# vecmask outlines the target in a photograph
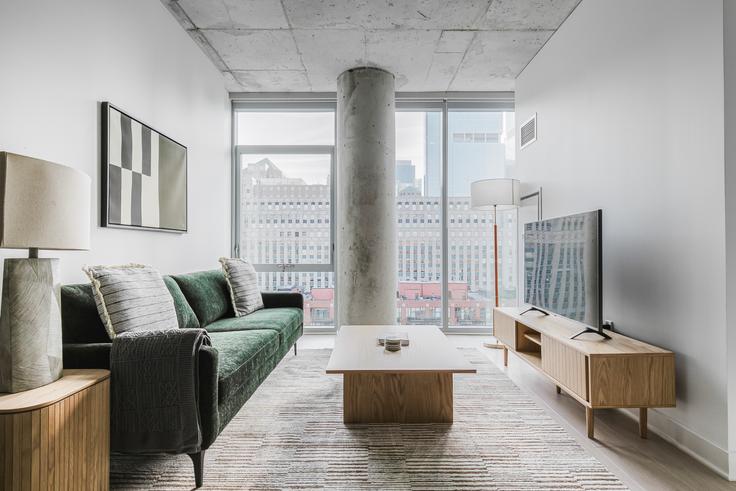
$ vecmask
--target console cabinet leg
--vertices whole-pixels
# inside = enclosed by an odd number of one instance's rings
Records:
[[[507,367],[508,365],[508,349],[505,345],[503,348],[503,361],[504,367]]]
[[[644,439],[648,438],[648,433],[647,424],[648,426],[647,417],[648,415],[647,408],[639,408],[639,429],[640,437]]]
[[[594,437],[594,416],[593,409],[589,407],[586,407],[586,420],[587,434],[588,438],[593,439]]]
[[[562,391],[560,386],[556,386],[556,392],[557,394],[561,394]]]

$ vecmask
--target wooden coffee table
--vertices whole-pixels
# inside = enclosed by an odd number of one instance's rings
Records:
[[[477,373],[475,369],[436,326],[342,326],[336,338],[335,346],[326,370],[327,374],[344,374],[343,411],[344,423],[451,423],[453,419],[453,373]],[[386,352],[377,342],[381,335],[393,332],[407,332],[411,344],[394,353]]]

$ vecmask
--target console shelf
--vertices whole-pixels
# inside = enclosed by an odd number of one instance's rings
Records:
[[[541,346],[541,336],[539,333],[533,332],[529,331],[531,332],[528,332],[524,333],[524,337],[530,341],[540,346]]]
[[[610,331],[611,340],[605,340],[594,334],[585,334],[573,340],[569,337],[580,331],[580,325],[568,319],[553,315],[546,316],[534,311],[521,315],[522,310],[515,308],[495,308],[494,313],[494,335],[504,347],[504,364],[508,365],[508,351],[512,352],[550,379],[556,386],[558,393],[564,391],[586,407],[586,419],[588,438],[594,438],[593,410],[599,408],[640,408],[640,437],[647,438],[647,407],[675,407],[675,366],[674,353]]]
[[[531,365],[536,368],[541,369],[541,353],[523,352],[515,352],[519,357]]]

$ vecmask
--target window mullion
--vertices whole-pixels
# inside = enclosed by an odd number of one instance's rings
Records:
[[[442,329],[446,331],[449,327],[449,285],[448,246],[449,241],[448,232],[448,160],[448,110],[447,101],[444,100],[442,110],[442,144],[441,199],[442,243],[441,248],[442,264],[441,268],[442,272],[441,276],[442,288]]]

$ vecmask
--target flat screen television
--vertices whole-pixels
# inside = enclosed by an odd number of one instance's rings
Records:
[[[524,302],[545,313],[554,313],[577,321],[588,327],[584,332],[594,331],[604,337],[609,337],[603,332],[602,307],[602,210],[594,211],[527,223],[524,230],[524,273],[525,277]]]

